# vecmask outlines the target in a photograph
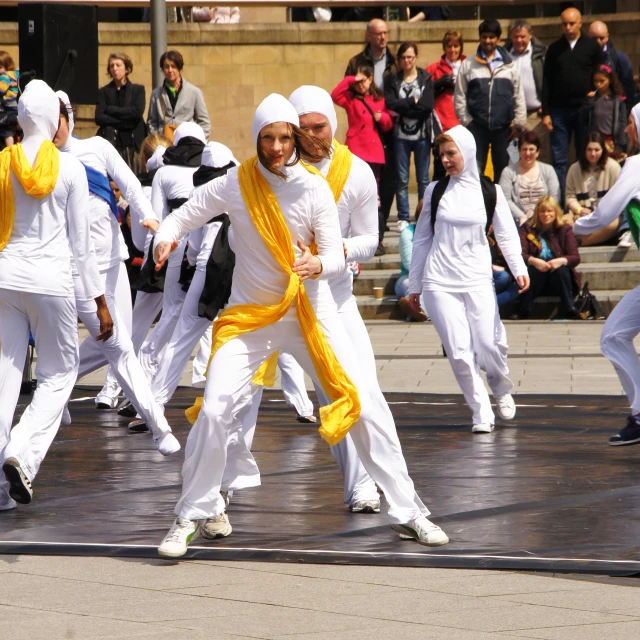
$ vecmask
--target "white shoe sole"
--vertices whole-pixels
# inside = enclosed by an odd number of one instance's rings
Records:
[[[610,447],[611,446],[622,446],[629,445],[640,444],[640,438],[637,438],[637,439],[625,441],[619,441],[609,442]]]
[[[402,525],[391,525],[391,528],[398,533],[400,538],[404,540],[414,540],[423,546],[434,547],[442,546],[448,543],[449,539],[447,535],[441,530],[441,534],[445,537],[433,542],[429,542],[421,540],[415,535],[411,535],[407,533],[403,533],[402,529],[394,527],[402,527]]]
[[[477,424],[479,425],[474,425],[472,428],[472,433],[491,433],[495,429],[495,425]]]
[[[183,551],[181,552],[177,552],[167,550],[163,550],[161,546],[158,549],[158,553],[161,557],[176,558],[182,557],[187,553],[188,547]]]

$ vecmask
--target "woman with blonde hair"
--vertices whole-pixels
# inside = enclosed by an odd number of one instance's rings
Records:
[[[514,318],[528,318],[532,310],[534,298],[543,295],[560,296],[560,305],[559,316],[571,319],[580,319],[579,311],[574,307],[574,298],[580,288],[579,276],[575,270],[580,262],[580,257],[576,238],[570,225],[564,223],[562,210],[557,200],[551,196],[545,196],[538,201],[532,219],[520,228],[520,235],[523,257],[527,265],[531,283],[530,289],[520,297],[520,309]]]

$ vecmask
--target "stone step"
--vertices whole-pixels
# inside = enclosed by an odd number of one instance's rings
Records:
[[[364,263],[360,263],[361,271],[390,270],[394,270],[399,271],[401,267],[400,257],[399,253],[389,253],[384,255],[375,257],[369,261]]]
[[[357,299],[358,308],[364,320],[407,320],[397,305],[397,297],[390,295],[378,300],[371,295],[359,295]],[[535,302],[531,319],[548,319],[558,305],[558,298],[548,297],[538,297]],[[607,314],[611,311],[627,292],[626,290],[597,291],[592,291]],[[507,309],[503,315],[507,317],[512,312]]]
[[[640,261],[640,251],[634,245],[630,248],[619,248],[615,246],[587,247],[580,248],[581,263],[612,263]]]

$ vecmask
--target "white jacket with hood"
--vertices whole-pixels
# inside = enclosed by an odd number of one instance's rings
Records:
[[[89,297],[94,298],[104,294],[104,285],[99,273],[88,220],[89,199],[88,184],[84,168],[76,158],[60,152],[58,182],[50,194],[42,198],[28,196],[13,174],[12,182],[15,205],[15,215],[12,235],[5,249],[0,252],[0,288],[40,294],[67,297],[75,296],[72,274],[72,257],[78,266],[82,282]],[[27,86],[18,105],[18,115],[24,135],[22,145],[28,161],[33,165],[42,142],[53,140],[58,128],[60,108],[58,98],[50,87],[40,80],[33,80]]]

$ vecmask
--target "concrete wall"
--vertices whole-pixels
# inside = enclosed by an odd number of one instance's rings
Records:
[[[168,45],[180,50],[185,58],[184,76],[203,90],[212,122],[212,138],[229,145],[240,160],[248,157],[255,151],[250,136],[250,123],[256,105],[271,92],[278,92],[286,96],[300,84],[316,84],[330,91],[343,76],[348,59],[362,49],[364,38],[364,25],[359,23],[333,23],[325,24],[303,23],[230,25],[188,24],[168,25]],[[107,84],[106,63],[110,52],[119,50],[128,52],[134,63],[133,82],[145,84],[148,98],[151,91],[150,33],[148,25],[104,23],[99,26],[99,48],[100,84]],[[389,24],[392,51],[404,40],[414,40],[420,44],[420,64],[425,66],[441,56],[441,38],[446,29],[456,28],[461,30],[468,44],[466,53],[475,50],[477,39],[477,21],[448,22],[396,23]],[[607,23],[616,46],[629,54],[636,69],[640,61],[640,13],[601,16]],[[547,43],[557,38],[559,33],[559,19],[531,19],[537,36]],[[0,23],[0,47],[18,58],[16,23]],[[92,106],[80,106],[78,132],[81,136],[95,134]],[[339,138],[343,139],[346,129],[346,119],[342,110],[338,108],[340,123]]]

